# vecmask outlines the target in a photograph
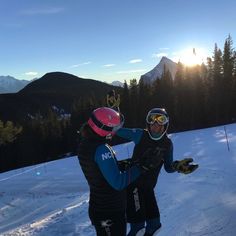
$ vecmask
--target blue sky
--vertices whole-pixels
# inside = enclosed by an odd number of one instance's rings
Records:
[[[0,0],[0,75],[11,75],[18,79],[30,79],[41,76],[48,72],[55,71],[64,71],[81,77],[94,79],[109,82],[116,80],[129,80],[133,78],[139,79],[141,75],[152,69],[160,61],[162,54],[174,60],[189,61],[187,56],[194,46],[199,60],[205,61],[206,56],[211,56],[216,42],[221,49],[229,33],[236,41],[236,0],[230,0],[116,0],[19,0]]]

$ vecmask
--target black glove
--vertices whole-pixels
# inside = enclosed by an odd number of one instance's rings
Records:
[[[148,171],[157,169],[160,165],[163,159],[163,157],[165,149],[157,147],[155,148],[148,148],[141,157],[137,160],[134,162],[144,171]]]
[[[172,165],[173,169],[180,173],[187,174],[189,174],[196,170],[198,168],[198,164],[190,163],[194,161],[193,160],[192,158],[186,158],[182,160],[177,160],[172,163]]]
[[[132,159],[130,158],[128,159],[117,161],[118,163],[119,170],[123,172],[124,171],[128,169],[132,166],[133,162],[132,164]]]

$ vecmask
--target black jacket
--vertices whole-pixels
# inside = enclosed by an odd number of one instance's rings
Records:
[[[79,143],[78,150],[78,156],[81,167],[84,174],[86,178],[90,188],[90,198],[89,202],[90,212],[118,212],[125,211],[126,199],[125,190],[119,191],[116,190],[109,185],[103,176],[98,166],[95,161],[95,154],[97,147],[105,143],[105,141],[93,139],[84,139]]]
[[[157,157],[161,159],[158,162],[160,163],[155,170],[150,171],[144,174],[131,185],[132,186],[137,185],[144,188],[154,188],[156,184],[159,173],[162,166],[164,165],[165,170],[170,173],[176,171],[172,168],[173,156],[173,146],[172,141],[168,138],[166,134],[159,140],[152,140],[149,135],[147,130],[143,129],[135,129],[121,128],[117,133],[118,136],[129,140],[134,141],[135,145],[132,158],[132,162],[139,162],[140,159],[143,158],[144,154],[148,149],[152,149],[161,148],[161,152],[159,157]],[[144,157],[147,158],[149,157]]]
[[[147,130],[144,130],[141,138],[138,144],[135,145],[132,158],[133,161],[137,161],[142,157],[146,150],[150,149],[161,148],[161,152],[160,157],[162,160],[160,161],[160,165],[154,170],[148,172],[142,175],[142,177],[136,180],[133,184],[145,188],[154,188],[157,182],[158,176],[163,165],[164,163],[164,166],[167,172],[174,172],[171,165],[173,160],[173,146],[172,141],[166,136],[168,135],[164,135],[162,139],[158,140],[153,140],[150,138]]]

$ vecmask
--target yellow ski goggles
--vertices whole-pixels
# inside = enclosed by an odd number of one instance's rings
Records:
[[[152,114],[149,114],[147,118],[146,117],[146,122],[149,124],[154,124],[156,122],[160,125],[164,125],[168,123],[169,122],[169,118],[166,116],[162,114],[156,113]]]

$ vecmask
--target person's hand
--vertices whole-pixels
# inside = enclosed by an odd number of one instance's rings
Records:
[[[126,159],[118,161],[118,166],[120,171],[124,171],[128,169],[132,166],[132,159],[130,158],[128,159]]]
[[[186,158],[182,160],[177,160],[172,163],[172,167],[178,172],[184,174],[189,174],[196,170],[198,168],[198,164],[190,163],[194,161],[193,160],[192,158]]]

